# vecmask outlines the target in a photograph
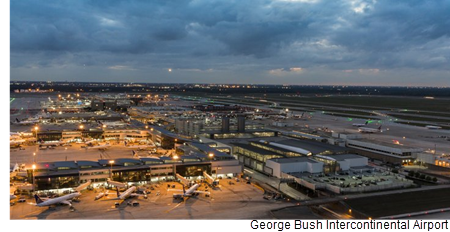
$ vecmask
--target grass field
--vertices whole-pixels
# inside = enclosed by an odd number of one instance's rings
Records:
[[[391,115],[391,116],[396,118],[405,120],[420,121],[434,122],[439,123],[450,123],[450,120],[435,118],[420,117],[416,116],[397,115],[396,115]]]
[[[437,189],[425,191],[419,191],[386,195],[355,199],[345,200],[345,202],[353,209],[363,213],[373,218],[387,216],[423,211],[450,207],[450,188],[446,188],[444,189]]]
[[[293,101],[307,103],[334,104],[338,104],[344,106],[358,106],[364,108],[371,109],[374,107],[378,107],[384,109],[392,109],[390,108],[413,110],[423,110],[441,112],[450,112],[450,99],[427,99],[415,97],[401,97],[379,96],[334,96],[318,97],[314,96],[300,97],[296,98],[292,97],[278,96],[274,94],[267,94],[268,99],[276,101],[277,99],[281,101]]]
[[[412,115],[416,115],[431,116],[446,117],[450,117],[450,113],[442,112],[437,112],[421,111],[407,111],[405,112],[397,112],[400,113],[407,113]],[[397,113],[396,111],[395,113]]]
[[[241,94],[217,96],[212,96],[206,93],[183,93],[182,95],[186,96],[207,97],[213,100],[218,100],[229,103],[238,103],[258,106],[259,105],[267,106],[273,104],[270,102],[277,102],[283,107],[298,107],[313,111],[317,110],[326,111],[331,114],[343,116],[347,116],[358,115],[364,118],[369,118],[374,115],[369,112],[356,111],[350,109],[375,110],[381,110],[392,111],[411,114],[411,116],[400,116],[392,115],[400,119],[448,123],[450,120],[440,119],[434,119],[428,118],[425,116],[442,116],[440,117],[450,116],[450,99],[428,99],[416,97],[401,97],[379,96],[361,96],[357,95],[351,96],[339,96],[335,95],[325,96],[308,96],[296,97],[280,96],[280,94]],[[329,107],[334,107],[347,108],[347,110],[341,110]],[[268,101],[266,102],[259,101],[260,97]],[[413,115],[420,115],[425,117],[416,117]],[[250,96],[256,99],[248,98]]]
[[[359,119],[370,120],[374,120],[374,118],[366,117],[358,115],[346,114],[330,112],[326,112],[323,114],[329,115],[341,117],[348,117],[354,119]]]
[[[396,123],[407,125],[411,125],[415,126],[424,127],[430,124],[422,123],[417,123],[409,122],[411,123],[403,122],[397,122],[399,121],[395,122]],[[450,130],[450,126],[441,126],[443,130],[444,129]]]

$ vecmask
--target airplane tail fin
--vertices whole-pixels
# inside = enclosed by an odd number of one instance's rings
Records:
[[[43,202],[41,198],[36,194],[34,196],[36,203],[37,204],[39,204]]]
[[[183,186],[182,184],[183,188],[183,192],[185,195],[186,192],[184,184]]]
[[[120,197],[119,188],[116,186],[117,197]]]
[[[17,123],[20,122],[18,118],[15,119]]]
[[[368,123],[368,121],[366,121],[365,124],[366,126]]]
[[[380,125],[378,129],[379,130],[381,130],[382,126]]]

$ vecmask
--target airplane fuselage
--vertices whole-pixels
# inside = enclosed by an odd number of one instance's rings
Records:
[[[119,199],[123,200],[131,196],[132,193],[136,191],[136,187],[134,186],[133,186],[129,188],[125,191],[121,193],[118,197]]]
[[[49,206],[57,204],[62,203],[65,201],[71,200],[72,199],[76,197],[79,197],[81,194],[77,192],[78,193],[74,193],[63,196],[57,198],[51,199],[49,199],[40,203],[39,203],[35,205],[41,207],[45,206]]]

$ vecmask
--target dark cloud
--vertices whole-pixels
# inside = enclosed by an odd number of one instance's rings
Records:
[[[49,1],[23,0],[10,2],[11,16],[10,30],[11,48],[11,79],[34,79],[25,75],[27,69],[33,69],[33,73],[45,77],[45,73],[54,68],[61,77],[53,76],[64,80],[73,75],[64,74],[63,70],[70,67],[88,69],[83,75],[88,81],[89,71],[100,80],[107,75],[100,70],[121,71],[123,76],[130,72],[130,81],[146,80],[157,81],[168,74],[163,71],[172,68],[180,74],[169,74],[181,78],[183,72],[193,82],[207,78],[212,82],[222,82],[222,74],[230,75],[229,81],[270,81],[271,72],[282,78],[284,74],[294,84],[297,77],[300,83],[306,81],[327,83],[328,79],[319,75],[335,77],[337,81],[342,80],[342,70],[380,70],[376,75],[393,74],[400,78],[407,78],[406,69],[434,70],[438,73],[448,73],[450,56],[450,13],[450,0],[421,1],[354,0],[350,1],[299,0],[295,1],[276,0],[220,1],[205,0],[151,1]],[[292,68],[301,68],[303,72],[285,72]],[[433,74],[437,84],[444,79]],[[358,76],[351,76],[352,80],[358,83]],[[159,73],[149,77],[148,72]],[[353,72],[363,75],[367,72]]]

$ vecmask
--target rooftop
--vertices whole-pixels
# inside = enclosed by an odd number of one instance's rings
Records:
[[[401,149],[418,149],[420,148],[414,147],[406,146],[402,144],[397,144],[393,142],[392,143],[388,142],[381,141],[369,139],[363,138],[361,139],[355,139],[349,140],[350,142],[353,141],[358,141],[362,142],[375,144],[377,145],[384,146],[392,148]],[[400,140],[399,142],[401,142]]]
[[[316,163],[320,163],[317,161],[313,160],[308,157],[292,157],[288,158],[279,158],[269,159],[272,161],[278,163],[294,163],[303,162]]]
[[[342,153],[348,150],[346,148],[333,145],[316,141],[312,140],[303,140],[287,139],[285,140],[277,141],[276,143],[292,146],[307,150],[313,153],[314,154],[319,154],[326,151],[330,151],[334,153]]]
[[[278,155],[282,156],[283,155],[274,152],[257,147],[253,146],[249,144],[239,143],[230,143],[234,146],[240,147],[253,152],[257,153],[261,155]]]

